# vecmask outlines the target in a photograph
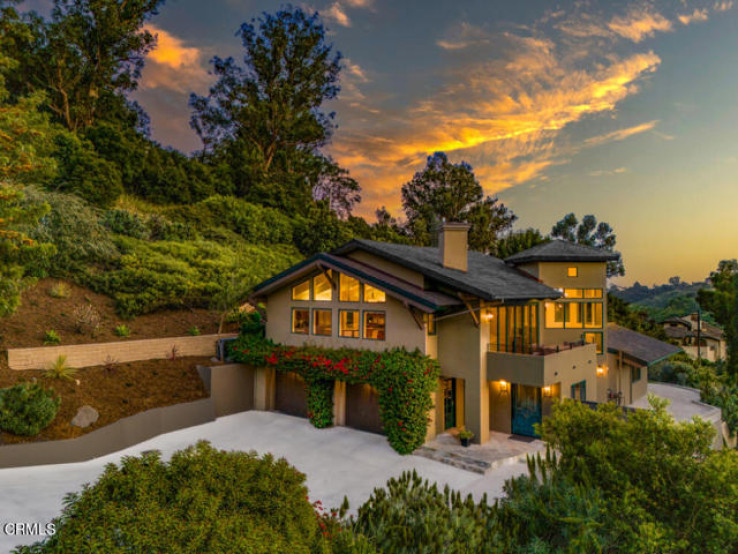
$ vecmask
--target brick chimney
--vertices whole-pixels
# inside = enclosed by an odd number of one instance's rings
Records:
[[[466,272],[468,265],[468,233],[470,225],[466,223],[444,223],[439,235],[438,245],[439,253],[439,261],[444,267],[461,271]]]

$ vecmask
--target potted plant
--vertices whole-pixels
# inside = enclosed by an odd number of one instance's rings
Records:
[[[458,437],[463,447],[469,447],[469,441],[474,437],[474,433],[465,429],[463,429],[458,432]]]

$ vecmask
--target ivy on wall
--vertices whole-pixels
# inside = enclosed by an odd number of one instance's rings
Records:
[[[308,418],[319,429],[333,424],[333,395],[334,381],[343,381],[349,384],[366,383],[376,388],[379,394],[380,414],[389,443],[400,454],[409,454],[424,443],[428,422],[428,412],[433,406],[431,393],[436,390],[440,371],[437,361],[422,354],[418,351],[410,352],[404,349],[394,349],[381,352],[349,349],[330,349],[308,346],[297,347],[278,345],[267,339],[252,335],[243,335],[230,345],[232,360],[256,367],[271,367],[281,372],[295,372],[305,380],[307,388]]]

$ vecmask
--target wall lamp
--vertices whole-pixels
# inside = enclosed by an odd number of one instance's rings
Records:
[[[508,390],[508,386],[509,384],[504,380],[500,380],[499,382],[500,384],[500,388],[501,392],[507,392]]]
[[[546,386],[542,388],[543,396],[545,397],[551,397],[551,388],[550,386]]]
[[[605,374],[606,368],[603,366],[598,366],[596,370],[596,372],[598,376],[602,376]]]

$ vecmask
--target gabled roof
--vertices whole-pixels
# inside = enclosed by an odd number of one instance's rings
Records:
[[[582,245],[559,239],[557,239],[536,246],[508,257],[505,261],[516,265],[531,262],[602,262],[613,261],[619,259],[620,255],[616,253],[606,251],[598,248]]]
[[[629,329],[610,323],[607,328],[607,341],[608,351],[617,353],[620,352],[646,365],[650,365],[664,359],[681,351],[679,347],[653,338]]]
[[[437,291],[427,291],[403,280],[371,267],[358,261],[329,254],[321,253],[299,263],[256,286],[252,294],[255,299],[267,295],[271,292],[279,289],[291,282],[322,270],[331,269],[369,283],[391,296],[396,297],[426,312],[431,312],[451,307],[463,305],[460,299]]]
[[[355,239],[334,251],[335,255],[342,257],[358,250],[364,251],[422,274],[436,284],[460,292],[469,294],[487,301],[522,301],[534,299],[559,298],[561,293],[530,276],[508,265],[500,259],[479,252],[469,251],[467,272],[447,268],[440,264],[438,248],[432,247],[420,247],[366,240]]]

